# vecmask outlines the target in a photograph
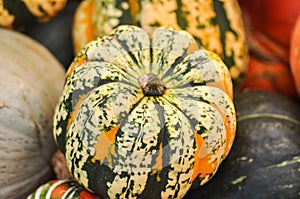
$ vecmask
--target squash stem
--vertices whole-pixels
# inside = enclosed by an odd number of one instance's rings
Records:
[[[166,91],[166,87],[162,80],[157,77],[158,76],[152,73],[148,73],[144,75],[143,75],[138,78],[138,82],[143,91],[144,95],[149,96],[160,96],[164,95],[165,91]]]

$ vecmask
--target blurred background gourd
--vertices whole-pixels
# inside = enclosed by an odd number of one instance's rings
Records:
[[[20,29],[24,26],[29,24],[38,23],[43,23],[47,22],[55,16],[65,7],[67,0],[0,0],[0,26],[8,28],[15,28]]]
[[[75,55],[90,41],[100,36],[109,35],[113,29],[122,24],[129,24],[139,26],[143,28],[167,26],[188,31],[194,36],[198,43],[208,50],[212,51],[219,55],[227,66],[234,81],[234,87],[238,88],[242,83],[248,63],[248,52],[241,12],[237,0],[223,1],[218,0],[200,1],[180,1],[172,0],[167,1],[129,0],[113,0],[109,1],[103,0],[85,0],[79,5],[74,16],[73,31],[73,40]]]
[[[50,164],[50,159],[56,147],[53,139],[52,130],[52,120],[55,106],[58,98],[61,93],[63,86],[65,71],[63,67],[47,49],[35,41],[21,33],[11,30],[0,28],[0,113],[0,198],[18,199],[33,191],[38,185],[53,176],[53,172]]]

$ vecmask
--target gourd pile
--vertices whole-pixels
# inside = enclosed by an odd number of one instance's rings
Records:
[[[0,0],[0,128],[0,199],[41,198],[89,199],[104,198],[217,198],[298,198],[300,193],[300,68],[300,2],[296,0],[227,0],[188,1],[110,0],[67,0],[23,1]]]

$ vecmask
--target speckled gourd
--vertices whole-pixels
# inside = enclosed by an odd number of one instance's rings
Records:
[[[235,111],[232,100],[233,94],[232,82],[228,69],[217,55],[200,47],[190,34],[185,31],[177,31],[168,27],[163,27],[152,30],[145,30],[135,26],[119,26],[112,35],[99,38],[89,43],[76,57],[70,66],[67,75],[65,87],[56,109],[54,123],[54,135],[59,148],[65,153],[67,165],[74,177],[86,188],[106,198],[175,198],[182,198],[193,184],[198,187],[204,184],[213,177],[222,161],[229,152],[234,139],[236,126]]]
[[[99,36],[109,35],[113,29],[122,24],[130,24],[139,26],[143,28],[165,26],[186,30],[194,36],[197,42],[207,49],[214,52],[219,55],[227,66],[234,81],[235,87],[239,87],[243,80],[247,68],[248,60],[248,56],[245,33],[239,6],[236,0],[223,1],[219,0],[196,1],[192,0],[185,1],[179,0],[172,0],[164,1],[156,0],[152,1],[148,0],[86,0],[81,3],[78,8],[74,17],[73,32],[73,38],[75,55],[90,41]]]

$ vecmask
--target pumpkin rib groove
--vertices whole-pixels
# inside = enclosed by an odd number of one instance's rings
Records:
[[[130,49],[128,45],[126,45],[126,42],[122,41],[121,40],[117,38],[116,40],[120,45],[120,47],[121,45],[123,49],[124,48],[127,53],[132,60],[136,65],[136,67],[138,67],[140,69],[138,61],[138,58],[136,58]],[[133,40],[135,40],[134,38]]]
[[[72,78],[67,78],[66,84],[71,86],[65,95],[65,97],[62,102],[65,106],[68,111],[66,119],[67,117],[68,119],[72,111],[77,111],[73,109],[77,106],[79,107],[83,100],[90,94],[92,90],[100,86],[104,86],[110,83],[121,83],[138,88],[134,83],[130,83],[131,79],[127,81],[124,80],[129,76],[117,66],[110,64],[106,62],[101,62],[101,68],[99,64],[95,65],[94,63],[99,63],[94,61],[90,61],[92,62],[87,62],[78,68],[75,69],[72,73]],[[83,79],[89,78],[89,73],[91,73],[91,70],[95,70],[99,76],[95,77],[93,85],[90,87],[86,86]],[[119,76],[109,77],[105,77],[105,72],[117,72],[117,70],[108,70],[112,67],[119,70]],[[62,130],[64,131],[69,129],[65,123],[69,123],[72,122],[65,121],[64,123],[59,124],[55,127],[57,128],[60,127],[66,130]],[[81,82],[84,88],[79,87],[77,88],[78,81]],[[119,79],[121,73],[124,78]],[[105,71],[101,73],[102,69],[105,69]],[[117,79],[113,80],[114,77],[117,77]],[[83,97],[78,98],[80,96],[84,96]],[[63,122],[63,120],[59,121]],[[70,102],[72,103],[65,103]]]
[[[186,111],[184,111],[177,105],[168,99],[163,97],[169,104],[170,102],[170,105],[174,106],[178,111],[184,115],[186,119],[190,122],[190,124],[194,131],[195,130],[196,130],[194,127],[195,125],[192,121],[196,119],[192,119],[184,112]],[[201,132],[205,132],[207,129],[206,130],[202,129],[201,128]],[[211,105],[208,103],[207,103],[207,104]]]
[[[237,120],[239,122],[245,121],[249,119],[253,119],[266,118],[270,118],[283,120],[300,126],[300,121],[291,117],[279,114],[271,113],[252,113],[254,114],[250,114],[238,117]]]
[[[226,43],[226,37],[225,39],[226,31],[231,31],[233,32],[235,36],[237,36],[233,29],[232,29],[230,25],[230,21],[228,19],[226,14],[226,10],[224,10],[224,2],[218,0],[214,0],[213,6],[214,6],[215,13],[218,13],[218,15],[216,15],[216,20],[215,22],[223,25],[219,25],[220,38],[222,43]],[[229,60],[226,54],[226,50],[224,45],[222,45],[223,56],[222,56],[226,65],[230,67],[231,66],[235,63],[232,62],[228,62]]]
[[[177,6],[177,8],[175,12],[176,12],[176,19],[179,27],[184,30],[185,29],[188,27],[188,22],[186,18],[185,17],[184,11],[182,9],[183,4],[182,0],[176,0]]]
[[[175,63],[172,63],[167,71],[162,75],[161,79],[165,79],[167,77],[171,76],[174,70],[175,66],[176,66],[183,61],[183,60],[186,55],[187,54],[183,55],[182,55],[176,58],[174,62]]]

